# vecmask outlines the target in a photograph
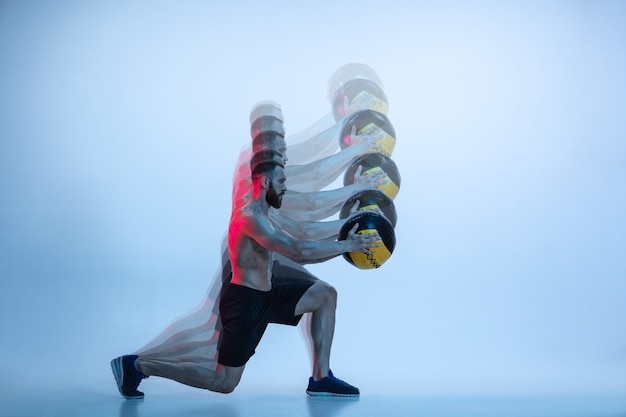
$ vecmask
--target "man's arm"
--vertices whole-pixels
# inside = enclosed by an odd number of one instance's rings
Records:
[[[357,225],[354,226],[348,234],[346,240],[305,240],[297,239],[282,231],[273,227],[268,217],[264,215],[242,216],[236,223],[230,226],[240,228],[240,232],[255,240],[258,244],[271,251],[277,252],[297,261],[330,258],[346,252],[360,252],[371,254],[370,249],[377,247],[376,241],[380,239],[378,233],[356,234]]]
[[[294,220],[299,221],[308,221],[312,222],[321,221],[330,217],[337,213],[341,208],[343,201],[332,206],[327,207],[316,210],[281,210],[281,214]]]
[[[372,108],[369,99],[364,96],[360,101],[355,98],[350,102],[346,95],[343,98],[346,117],[336,123],[332,113],[325,116],[303,131],[298,133],[287,136],[287,143],[293,144],[288,147],[288,154],[292,164],[302,164],[310,162],[314,158],[322,158],[335,153],[339,145],[339,136],[344,126],[346,118],[360,110],[368,109]]]
[[[355,180],[353,184],[332,190],[326,190],[308,193],[304,193],[288,190],[284,196],[280,212],[297,220],[310,220],[326,218],[337,212],[345,200],[357,192],[367,189],[373,189],[385,184],[389,180],[383,171],[374,171],[367,175],[361,175],[362,167],[358,167],[355,173]]]
[[[352,145],[332,155],[304,165],[287,165],[285,169],[287,177],[289,180],[289,187],[294,190],[302,192],[308,192],[319,191],[333,182],[342,173],[355,158],[370,152],[377,152],[382,146],[376,142],[385,134],[380,128],[371,133],[355,136],[355,129],[353,126],[352,133],[353,140]]]
[[[292,144],[287,147],[289,158],[293,164],[305,164],[310,162],[316,158],[319,159],[334,154],[339,147],[339,141],[338,137],[343,124],[339,123],[314,134],[302,142],[298,143],[294,143],[295,135],[288,136],[287,142]]]
[[[270,220],[274,226],[283,230],[292,236],[297,239],[309,240],[328,239],[336,239],[338,235],[339,231],[345,220],[323,221],[325,222],[313,221],[297,221],[276,211],[270,212]]]

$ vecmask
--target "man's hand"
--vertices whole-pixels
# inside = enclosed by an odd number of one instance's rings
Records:
[[[356,128],[353,124],[350,135],[350,142],[351,146],[357,146],[359,149],[359,155],[361,155],[372,152],[380,152],[382,149],[382,145],[378,142],[385,137],[385,133],[379,126],[372,126],[365,131],[357,135]]]
[[[344,116],[348,116],[358,111],[363,110],[372,109],[376,106],[380,104],[381,100],[372,94],[363,92],[364,93],[359,94],[350,101],[346,95],[343,96],[343,102]]]
[[[370,189],[377,188],[384,185],[388,184],[390,180],[386,173],[382,170],[375,170],[369,173],[362,174],[363,168],[361,164],[355,171],[354,182],[359,188],[364,189]]]
[[[359,225],[357,222],[348,233],[346,239],[349,243],[350,248],[347,252],[361,252],[370,255],[375,255],[369,250],[380,246],[377,242],[382,240],[377,232],[371,232],[359,234],[357,231]]]
[[[360,200],[356,200],[350,210],[349,215],[352,215],[357,212],[361,204]]]

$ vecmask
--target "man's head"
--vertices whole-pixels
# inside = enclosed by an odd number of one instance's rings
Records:
[[[253,139],[261,133],[266,132],[274,132],[285,136],[285,131],[284,126],[282,120],[274,116],[261,116],[254,120],[251,124],[250,132],[251,134],[251,138]]]
[[[275,208],[280,208],[282,204],[282,200],[283,196],[286,191],[286,177],[283,165],[272,161],[260,162],[255,165],[252,172],[252,180],[256,187],[262,187],[265,191],[265,198],[268,204]]]
[[[283,156],[282,154],[276,151],[272,150],[262,150],[262,151],[255,153],[252,157],[250,161],[250,169],[253,174],[256,169],[257,165],[268,163],[273,163],[284,167]]]
[[[270,131],[260,133],[253,138],[252,145],[252,154],[254,155],[260,152],[268,150],[279,153],[282,157],[282,164],[284,165],[288,161],[286,153],[287,148],[284,136],[279,133]]]
[[[250,124],[253,124],[255,120],[261,117],[266,116],[273,116],[283,122],[283,117],[281,107],[277,103],[270,101],[261,101],[255,105],[252,109],[250,113]]]

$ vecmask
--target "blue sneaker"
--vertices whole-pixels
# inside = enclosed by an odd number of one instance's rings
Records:
[[[308,386],[306,393],[311,396],[330,396],[353,397],[358,397],[360,394],[359,389],[337,378],[329,370],[329,376],[316,381],[310,376]]]
[[[147,378],[144,374],[137,370],[134,364],[138,356],[136,355],[126,355],[113,359],[111,362],[111,366],[117,385],[119,391],[122,396],[127,399],[141,399],[144,397],[144,393],[137,390],[138,387],[142,379]]]

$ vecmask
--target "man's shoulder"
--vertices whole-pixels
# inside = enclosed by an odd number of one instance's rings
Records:
[[[250,204],[248,204],[233,211],[231,218],[231,224],[236,223],[245,223],[250,222],[255,223],[269,221],[268,216],[255,210]]]
[[[238,207],[234,209],[233,210],[231,214],[231,219],[230,223],[237,222],[245,221],[252,217],[254,213],[250,209],[248,205],[243,205],[245,206]]]

